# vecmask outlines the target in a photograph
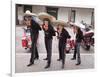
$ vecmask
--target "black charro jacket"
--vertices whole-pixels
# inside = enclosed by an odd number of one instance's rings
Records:
[[[76,35],[76,42],[80,43],[82,41],[83,37],[83,32],[79,29],[77,34]]]
[[[39,31],[40,29],[41,31],[41,28],[38,23],[33,20],[31,20],[31,29],[33,33],[38,33]]]
[[[63,28],[59,38],[59,42],[63,44],[67,43],[66,42],[66,39],[72,38],[71,37],[67,31],[68,30],[66,30]]]
[[[47,26],[50,28],[46,31],[45,31],[44,27],[43,29],[45,34],[45,38],[48,39],[52,39],[52,36],[55,36],[55,31],[53,27],[52,26],[52,25]]]

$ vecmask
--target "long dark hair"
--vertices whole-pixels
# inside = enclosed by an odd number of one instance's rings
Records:
[[[51,21],[47,18],[43,19],[43,25],[45,21],[48,21],[48,25],[51,25]]]
[[[46,24],[44,22],[47,21],[48,21],[48,27],[51,28],[52,27],[51,22],[48,18],[44,18],[46,19],[43,19],[43,23],[42,27],[43,26]]]
[[[81,31],[82,32],[80,28],[78,26],[77,29],[78,35]]]

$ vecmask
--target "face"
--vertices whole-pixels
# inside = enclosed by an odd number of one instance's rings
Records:
[[[48,21],[44,21],[44,24],[47,25],[50,23]]]
[[[77,33],[77,29],[78,29],[75,25],[73,28],[73,32],[76,33]]]
[[[48,28],[48,25],[44,25],[44,28],[47,32]]]
[[[25,23],[27,26],[31,26],[31,21],[32,17],[30,16],[25,16],[24,21],[25,19]]]
[[[57,28],[57,31],[60,32],[61,32],[63,28],[62,25],[59,24]]]

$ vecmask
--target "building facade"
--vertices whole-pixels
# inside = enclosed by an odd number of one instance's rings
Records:
[[[79,22],[84,21],[86,23],[94,26],[94,9],[92,8],[81,8],[67,7],[59,7],[55,6],[57,7],[50,6],[46,6],[32,5],[26,5],[16,4],[16,24],[18,25],[22,25],[23,24],[22,20],[23,22],[23,16],[26,10],[30,10],[32,12],[37,14],[41,12],[46,12],[52,15],[57,19],[59,20],[63,20],[67,22],[70,21],[75,22]]]

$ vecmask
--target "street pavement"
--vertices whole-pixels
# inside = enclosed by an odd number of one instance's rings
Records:
[[[66,71],[70,70],[74,70],[89,69],[93,69],[94,67],[94,54],[81,54],[81,62],[82,60],[81,65],[77,66],[74,64],[76,64],[76,60],[71,60],[72,56],[72,54],[66,54],[65,67],[64,69],[61,68],[62,64],[62,62],[61,61],[57,61],[58,57],[58,54],[53,54],[52,56],[52,60],[51,67],[47,69],[44,69],[44,67],[45,67],[47,62],[42,59],[46,57],[46,54],[43,53],[39,54],[40,56],[39,60],[35,60],[35,64],[29,67],[26,66],[29,64],[30,58],[30,53],[17,53],[16,56],[16,63],[15,68],[16,66],[15,72],[17,73],[21,73],[36,72],[51,71],[55,71],[68,70]]]
[[[53,71],[62,70],[61,68],[61,62],[57,61],[59,55],[58,54],[58,39],[55,37],[53,37],[52,52],[52,60],[51,67],[48,69],[44,69],[45,65],[46,65],[46,61],[45,61],[42,59],[46,57],[46,51],[44,41],[44,32],[42,31],[39,32],[39,37],[37,45],[39,54],[39,60],[36,60],[34,65],[30,66],[32,67],[27,67],[27,64],[29,64],[30,56],[30,52],[29,54],[30,50],[29,49],[25,50],[22,46],[21,42],[23,34],[23,29],[21,28],[25,26],[17,26],[16,29],[16,54],[15,59],[16,57],[15,62],[16,60],[15,67],[15,72],[18,73],[34,72],[50,71]],[[77,66],[74,64],[76,64],[76,60],[72,61],[73,60],[69,60],[72,58],[73,50],[71,50],[69,54],[66,54],[66,59],[65,68],[63,70],[70,70],[85,69],[90,69],[94,68],[94,47],[90,47],[92,48],[88,51],[86,51],[82,46],[80,49],[81,54],[81,58],[82,62],[81,65]],[[71,36],[72,34],[70,27],[69,29],[67,29]]]

